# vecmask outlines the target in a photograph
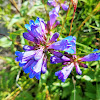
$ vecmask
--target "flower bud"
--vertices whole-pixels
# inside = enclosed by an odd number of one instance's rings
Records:
[[[74,7],[74,10],[76,10],[77,6],[78,0],[71,0],[72,3]]]

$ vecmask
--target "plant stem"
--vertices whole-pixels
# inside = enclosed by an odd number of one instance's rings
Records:
[[[71,22],[70,28],[69,37],[71,34],[72,26],[74,17],[75,15],[76,9],[74,9],[73,16]]]
[[[66,21],[67,16],[70,8],[70,4],[69,3],[69,7],[67,11],[65,19],[62,25],[61,31],[60,34],[61,34],[64,27],[64,25]]]
[[[76,79],[75,81],[74,76],[72,76],[72,79],[74,87],[74,100],[75,100],[76,96],[76,92],[75,94],[76,90],[75,92],[76,88],[75,90]]]

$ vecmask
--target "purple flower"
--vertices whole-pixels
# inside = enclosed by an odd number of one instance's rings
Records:
[[[32,20],[30,20],[29,24],[26,24],[25,27],[26,27],[28,32],[23,33],[23,37],[28,40],[32,42],[34,42],[32,46],[25,45],[23,48],[24,52],[16,51],[15,54],[17,56],[15,60],[19,62],[19,66],[23,68],[23,70],[25,73],[29,73],[29,77],[31,78],[35,77],[39,80],[41,76],[41,73],[46,73],[47,69],[47,52],[54,52],[52,53],[56,54],[58,53],[57,52],[53,50],[63,50],[62,51],[64,50],[69,52],[70,49],[71,52],[69,53],[74,53],[71,50],[75,43],[74,42],[75,38],[71,36],[68,37],[62,40],[57,42],[57,38],[59,37],[59,33],[57,33],[57,32],[53,34],[49,40],[47,39],[47,35],[46,35],[48,31],[46,27],[47,27],[45,23],[42,18],[37,18],[35,22]],[[66,58],[67,61],[67,57],[63,57],[64,60]],[[58,54],[59,55],[58,57],[62,54]],[[59,48],[60,46],[60,49]]]
[[[51,49],[63,51],[73,54],[76,52],[75,45],[76,45],[75,42],[76,38],[72,36],[69,36],[60,41],[54,43],[49,46],[48,48]]]
[[[56,27],[54,26],[53,26],[56,20],[59,15],[58,12],[59,12],[60,6],[59,5],[53,9],[51,9],[53,10],[49,12],[50,21],[48,22],[49,24],[49,28],[52,29],[52,27]],[[56,26],[58,23],[57,21]]]
[[[36,21],[35,22],[32,20],[30,20],[29,24],[25,24],[25,28],[26,27],[28,32],[23,33],[23,37],[28,40],[37,44],[38,44],[42,43],[40,42],[45,43],[45,41],[44,37],[45,37],[47,32],[46,27],[46,25],[43,19],[37,17]]]
[[[63,67],[62,70],[56,72],[55,75],[59,77],[57,78],[63,81],[61,82],[65,82],[66,78],[67,79],[73,68],[74,66],[76,69],[76,71],[79,76],[80,74],[81,76],[82,72],[80,69],[79,65],[85,68],[89,67],[85,64],[81,62],[90,61],[96,61],[100,60],[100,53],[92,53],[83,57],[80,58],[75,55],[67,54],[69,53],[65,52],[64,55],[63,54],[59,52],[51,51],[52,54],[54,54],[54,56],[51,56],[50,60],[51,64],[63,63],[61,64],[66,65],[68,66]],[[73,48],[74,54],[76,54],[76,43],[74,38],[73,43],[70,39],[72,38],[69,38],[69,40],[72,46],[71,47],[72,50]],[[95,51],[97,51],[96,49]]]
[[[61,5],[63,9],[63,10],[67,11],[69,7],[69,6],[64,3],[61,4]]]
[[[63,1],[55,0],[48,0],[47,4],[50,6],[58,7],[56,6],[60,5],[59,6],[61,5],[62,9],[66,11],[67,11],[69,6],[67,5],[67,1],[61,2]]]
[[[57,78],[63,81],[61,82],[65,82],[65,81],[68,77],[72,70],[74,66],[74,64],[72,62],[71,64],[62,68],[62,70],[55,72],[55,75],[59,77]]]
[[[56,7],[58,5],[57,1],[59,0],[48,0],[47,4],[50,6],[52,5],[52,6]]]

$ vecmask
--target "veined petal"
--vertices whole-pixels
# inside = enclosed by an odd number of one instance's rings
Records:
[[[34,60],[33,59],[29,61],[23,66],[23,71],[26,73],[30,73],[31,71],[31,67],[36,64]]]
[[[35,72],[31,71],[29,75],[29,78],[34,78],[35,74]]]
[[[21,62],[24,63],[25,63],[30,59],[34,58],[35,52],[37,51],[32,50],[34,51],[27,51],[22,53],[22,55]]]
[[[79,59],[82,61],[96,61],[100,60],[100,53],[92,53],[90,54],[85,56]]]
[[[27,61],[33,58],[34,58],[35,51],[27,51],[25,52],[20,52],[20,55],[17,55],[16,60],[17,61],[19,61],[21,63],[27,63]]]
[[[37,62],[38,61],[36,61],[33,59],[29,60],[23,67],[23,70],[27,69],[29,66],[30,70],[35,66]],[[31,72],[32,71],[30,71],[30,72]]]
[[[49,46],[48,49],[52,49],[57,50],[65,51],[72,54],[76,52],[75,49],[76,51],[75,47],[76,49],[76,43],[75,39],[76,41],[75,37],[71,36],[69,36],[60,41],[54,43]],[[73,47],[74,47],[74,48],[73,49]]]
[[[33,36],[29,33],[25,32],[24,34],[23,32],[23,37],[28,40],[30,41],[35,42],[35,40]]]

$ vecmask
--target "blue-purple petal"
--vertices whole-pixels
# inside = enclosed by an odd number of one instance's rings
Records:
[[[29,23],[30,25],[34,25],[35,24],[33,20],[30,20]]]
[[[58,76],[58,80],[59,78],[62,82],[66,82],[65,81],[68,77],[72,70],[74,66],[74,64],[72,62],[71,64],[62,68],[63,69],[57,72],[55,72],[55,75]]]
[[[22,67],[27,63],[20,63],[19,61],[19,66]]]
[[[50,63],[53,64],[62,63],[64,61],[62,59],[56,56],[51,56],[50,59]]]
[[[29,33],[25,32],[24,34],[23,32],[23,37],[28,40],[34,42],[35,40],[33,36]]]
[[[82,74],[82,71],[81,71],[78,63],[75,63],[75,66],[77,74],[80,75]]]
[[[35,73],[31,71],[29,75],[29,78],[34,78],[35,74]]]
[[[67,56],[62,56],[61,58],[64,62],[69,61],[70,61],[70,58],[66,57]]]
[[[35,46],[31,46],[25,45],[23,48],[23,50],[28,51],[36,49],[35,48]]]
[[[70,46],[71,48],[71,45],[69,45],[67,40],[65,39],[62,40],[57,42],[56,42],[50,45],[48,48],[49,49],[59,50],[64,51],[66,50],[67,47],[67,50]]]
[[[58,37],[59,37],[59,33],[55,32],[57,33],[54,33],[52,37],[49,41],[50,43],[55,42]]]
[[[82,61],[96,61],[100,60],[100,53],[92,53],[90,54],[85,56],[80,59]]]
[[[20,51],[16,51],[15,54],[17,56],[19,56],[21,52]]]
[[[42,65],[41,71],[43,74],[46,73],[47,69],[47,57],[44,57]]]
[[[69,5],[63,4],[61,4],[61,5],[63,9],[63,10],[67,11],[69,7]]]
[[[31,28],[29,24],[25,24],[25,28],[29,30],[31,30]]]

